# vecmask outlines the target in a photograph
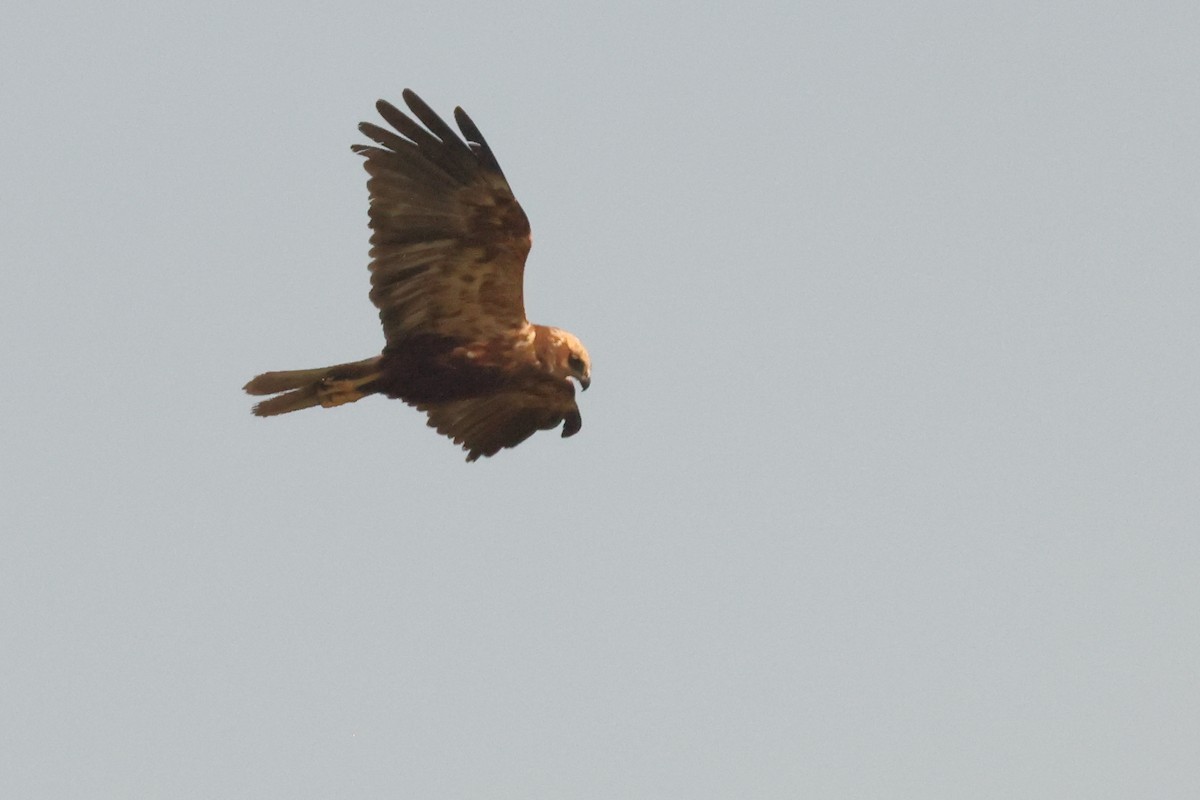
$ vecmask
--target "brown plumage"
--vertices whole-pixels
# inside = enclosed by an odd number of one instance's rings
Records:
[[[358,129],[377,144],[354,146],[369,175],[371,246],[371,300],[378,307],[387,345],[380,356],[325,368],[263,373],[243,387],[251,395],[275,395],[253,406],[257,416],[272,416],[315,406],[334,407],[375,393],[398,398],[428,414],[428,424],[465,448],[468,462],[520,443],[537,431],[563,425],[562,437],[572,436],[582,427],[571,378],[586,389],[590,382],[590,357],[577,338],[563,330],[528,323],[523,304],[523,269],[531,244],[529,223],[485,140],[467,114],[457,107],[454,115],[465,141],[409,89],[402,96],[419,123],[381,99],[376,109],[394,131],[364,121]]]

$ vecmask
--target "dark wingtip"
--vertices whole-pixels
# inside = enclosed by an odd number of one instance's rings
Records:
[[[455,120],[473,152],[482,164],[503,176],[503,172],[496,158],[479,129],[467,113],[459,106],[454,109]]]
[[[581,414],[577,411],[573,411],[564,418],[564,424],[561,436],[565,438],[572,436],[580,431],[582,426]]]
[[[402,98],[407,106],[419,118],[426,114],[436,116],[436,112],[415,92],[409,88],[405,88],[402,92]]]

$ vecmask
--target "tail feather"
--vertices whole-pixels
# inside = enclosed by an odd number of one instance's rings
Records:
[[[273,416],[316,406],[321,404],[318,392],[318,386],[314,384],[278,395],[262,401],[253,406],[252,413],[262,417]]]
[[[269,372],[258,375],[244,386],[244,392],[253,395],[267,395],[304,387],[319,381],[326,377],[335,367],[313,369]]]
[[[267,372],[256,377],[245,385],[244,390],[250,395],[278,395],[259,402],[251,411],[258,416],[272,416],[317,406],[331,407],[355,401],[371,393],[362,389],[379,375],[379,356],[365,360],[316,369]]]

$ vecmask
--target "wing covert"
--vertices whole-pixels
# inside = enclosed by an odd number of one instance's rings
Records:
[[[475,461],[481,456],[492,456],[501,449],[515,447],[538,431],[552,429],[564,422],[562,436],[569,437],[581,430],[581,416],[574,398],[574,389],[568,382],[554,381],[521,388],[513,388],[500,392],[473,398],[416,406],[428,414],[428,425],[448,437],[468,451],[467,461]]]

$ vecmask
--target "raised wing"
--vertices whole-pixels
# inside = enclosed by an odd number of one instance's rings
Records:
[[[506,389],[495,394],[443,403],[417,405],[429,415],[428,425],[468,450],[467,461],[474,461],[481,456],[492,456],[501,449],[515,447],[539,430],[553,429],[565,420],[562,435],[565,439],[581,430],[581,415],[574,399],[574,388],[566,381],[540,381],[526,387]]]
[[[415,334],[435,334],[478,341],[517,331],[528,325],[523,304],[523,269],[531,244],[529,222],[513,195],[495,157],[472,120],[459,108],[454,112],[466,143],[413,92],[406,89],[402,95],[410,111],[424,127],[384,100],[377,103],[377,110],[396,132],[365,122],[358,128],[379,146],[357,145],[352,149],[365,157],[370,199],[372,302],[378,307],[389,347]]]

